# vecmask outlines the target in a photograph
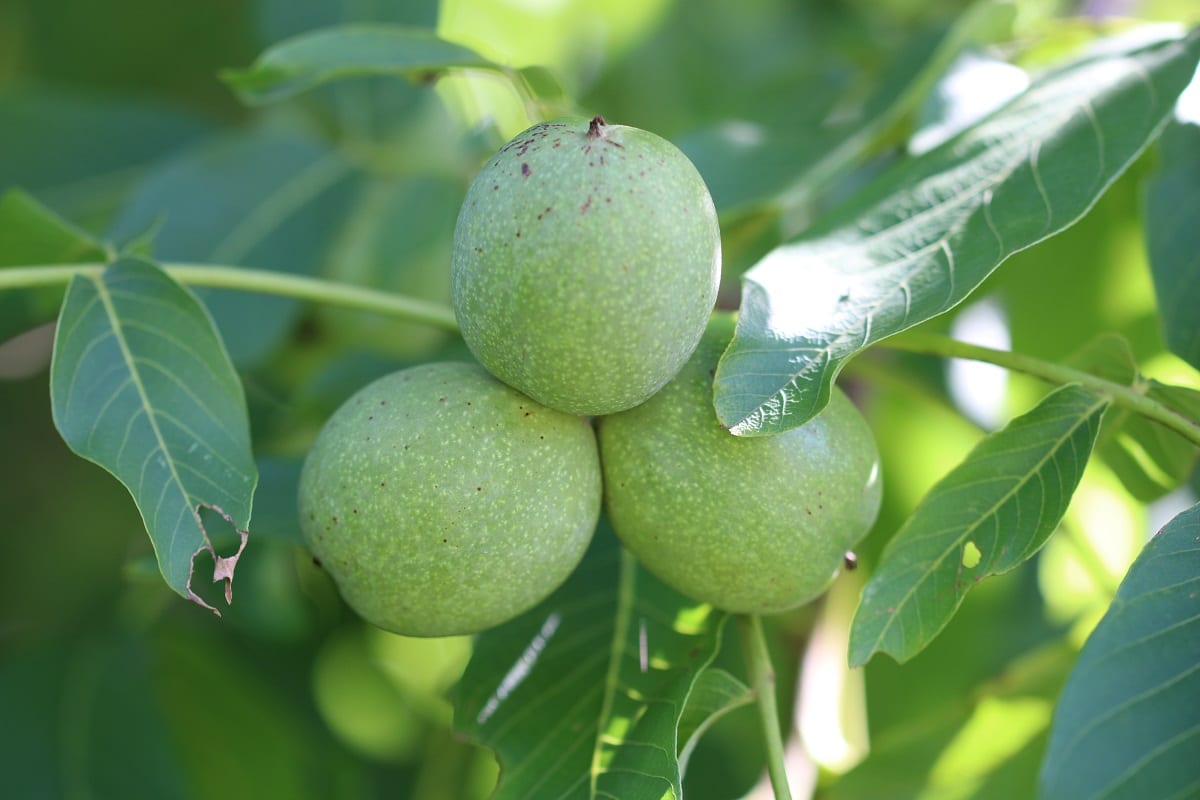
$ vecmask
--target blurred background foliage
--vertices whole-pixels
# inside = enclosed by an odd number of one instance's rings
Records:
[[[736,304],[739,271],[901,152],[930,106],[890,123],[854,170],[809,204],[767,203],[828,150],[830,130],[869,111],[872,94],[968,9],[965,0],[748,0],[392,0],[3,0],[0,4],[0,190],[19,185],[76,224],[120,244],[146,242],[162,260],[226,263],[318,275],[447,302],[449,245],[458,205],[480,160],[532,120],[508,81],[490,74],[452,75],[431,86],[371,78],[338,83],[260,111],[243,108],[217,77],[223,68],[247,66],[268,44],[327,25],[373,20],[429,28],[510,66],[549,66],[563,88],[563,107],[656,131],[681,145],[701,167],[721,210],[726,260],[723,304]],[[300,460],[324,418],[363,382],[412,362],[465,355],[460,342],[420,326],[255,296],[207,291],[208,302],[246,382],[261,476],[249,546],[239,567],[234,603],[220,620],[177,598],[160,582],[137,511],[115,479],[70,454],[53,429],[47,398],[48,335],[43,327],[0,346],[0,764],[8,797],[483,798],[496,778],[492,757],[451,734],[449,694],[470,653],[469,640],[411,640],[370,629],[348,612],[299,544],[293,498]],[[1093,463],[1060,535],[1029,565],[979,587],[946,633],[903,669],[883,658],[851,674],[845,666],[845,634],[866,572],[915,503],[983,434],[1033,402],[1042,386],[909,355],[873,351],[852,364],[843,381],[870,418],[883,454],[887,490],[881,521],[858,555],[862,570],[845,575],[824,602],[769,621],[786,710],[795,708],[792,775],[822,797],[1020,797],[1031,793],[1054,698],[1082,641],[1141,543],[1185,498],[1174,495],[1146,506],[1132,502],[1102,462]],[[1077,351],[1100,330],[1123,333],[1147,373],[1170,380],[1182,367],[1163,347],[1142,243],[1141,194],[1153,151],[1116,184],[1082,224],[1005,264],[970,304],[932,327],[1055,360]],[[1197,20],[1200,10],[1192,0],[1023,0],[989,52],[1034,69],[1133,19]],[[754,712],[744,708],[721,719],[701,744],[684,786],[693,800],[763,796]],[[736,651],[718,661],[740,672]]]

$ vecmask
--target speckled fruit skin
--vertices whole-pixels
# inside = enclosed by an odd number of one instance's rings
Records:
[[[720,237],[715,209],[703,180],[689,160],[668,141],[642,130],[596,120],[562,119],[533,126],[504,146],[479,172],[464,201],[456,227],[451,272],[453,305],[465,340],[475,357],[497,377],[547,406],[571,413],[594,415],[615,413],[643,402],[675,375],[695,348],[714,305],[720,274]]]
[[[619,537],[647,568],[681,592],[721,609],[741,613],[769,613],[789,609],[813,599],[827,589],[843,561],[845,552],[864,536],[877,517],[881,496],[877,449],[871,431],[853,404],[836,388],[827,408],[806,425],[776,436],[737,438],[721,427],[712,406],[712,376],[735,327],[730,315],[715,315],[694,356],[672,382],[643,406],[600,420],[599,435],[608,515]]]
[[[476,364],[432,363],[410,368],[377,380],[354,395],[328,420],[307,457],[300,480],[299,505],[303,534],[316,559],[334,579],[347,603],[373,625],[404,635],[437,636],[473,633],[503,623],[536,604],[562,583],[580,561],[595,529],[601,504],[601,476],[594,433],[586,419],[545,408],[498,381]]]

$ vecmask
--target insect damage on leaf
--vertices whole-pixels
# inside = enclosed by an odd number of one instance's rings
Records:
[[[204,543],[191,554],[191,570],[185,585],[188,599],[206,609],[211,611],[218,617],[222,616],[219,610],[207,602],[192,590],[191,581],[195,574],[195,558],[206,551],[212,556],[214,564],[212,582],[216,583],[224,581],[224,592],[226,604],[232,604],[232,584],[237,563],[248,541],[249,530],[239,528],[233,518],[219,506],[210,504],[203,504],[194,511],[197,525],[204,534]],[[231,526],[238,536],[238,548],[232,556],[222,556],[218,555],[205,529],[198,508],[208,508],[218,514]]]
[[[976,543],[972,541],[968,541],[964,546],[961,563],[964,568],[971,569],[977,566],[981,562],[982,554]]]

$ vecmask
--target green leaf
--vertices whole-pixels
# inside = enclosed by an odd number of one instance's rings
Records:
[[[920,110],[916,128],[908,143],[908,153],[916,155],[926,152],[949,140],[1013,99],[1028,87],[1029,75],[1020,67],[975,51],[968,51],[963,53],[945,73]]]
[[[266,457],[258,459],[256,466],[259,478],[255,493],[255,534],[257,542],[268,539],[300,546],[304,544],[300,529],[298,510],[298,488],[303,459],[299,458]]]
[[[1038,78],[1025,93],[971,129],[923,156],[899,164],[861,192],[857,199],[801,240],[776,249],[745,275],[738,330],[717,370],[714,402],[721,422],[737,435],[771,434],[798,427],[817,413],[827,403],[832,382],[847,360],[875,342],[946,311],[964,299],[1006,258],[1064,229],[1080,218],[1158,133],[1200,59],[1200,32],[1183,39],[1165,40],[1124,52],[1113,47]]]
[[[1200,370],[1200,302],[1200,227],[1195,224],[1200,215],[1200,125],[1177,122],[1171,123],[1164,132],[1161,143],[1161,158],[1158,171],[1147,185],[1145,209],[1145,226],[1148,254],[1166,342],[1171,351]]]
[[[806,170],[825,153],[822,140],[811,130],[779,132],[748,121],[731,121],[727,120],[690,132],[676,143],[695,165],[705,181],[717,209],[725,223],[768,206],[774,206],[778,198],[795,183],[797,173]]]
[[[241,385],[208,315],[195,297],[150,262],[126,258],[109,266],[101,275],[77,275],[68,287],[56,334],[50,380],[52,412],[57,429],[74,452],[113,473],[131,493],[147,527],[164,578],[175,592],[215,611],[190,588],[193,558],[203,550],[214,557],[214,581],[225,580],[227,603],[231,597],[233,571],[245,542],[257,474],[251,454],[246,406]],[[232,557],[217,556],[200,517],[201,507],[221,514],[240,533],[241,545]]]
[[[297,36],[269,48],[246,70],[226,70],[221,76],[246,103],[256,105],[277,101],[339,79],[379,75],[402,77],[414,81],[429,81],[451,68],[462,67],[501,70],[500,66],[464,46],[441,39],[431,30],[378,24],[358,24],[332,27]]]
[[[25,798],[78,796],[105,797],[151,796],[165,800],[180,800],[192,796],[160,704],[148,688],[161,670],[144,638],[114,636],[102,628],[71,637],[60,636],[35,648],[19,648],[8,653],[0,666],[0,701],[5,709],[7,735],[3,737],[6,794]]]
[[[119,96],[92,94],[41,85],[28,85],[0,91],[0,175],[0,190],[19,185],[67,217],[89,224],[103,223],[142,171],[166,154],[211,132],[214,124],[172,105]]]
[[[1098,451],[1134,497],[1143,502],[1150,502],[1182,486],[1189,478],[1196,465],[1200,449],[1178,434],[1146,418],[1125,411],[1114,435]],[[1200,424],[1200,392],[1186,387],[1166,385],[1151,379],[1145,387],[1145,395]]]
[[[969,455],[931,490],[885,548],[880,565],[867,584],[850,632],[850,662],[855,667],[866,663],[874,653],[882,651],[903,662],[920,652],[945,627],[975,582],[1013,569],[1040,549],[1065,512],[1091,452],[1108,401],[1072,384],[1049,393],[1036,407],[983,440]]]
[[[353,758],[334,733],[313,714],[311,650],[271,647],[268,642],[256,639],[252,650],[239,643],[224,626],[183,626],[176,621],[156,631],[148,658],[151,674],[145,688],[168,725],[164,733],[181,765],[187,800],[222,800],[233,797],[260,800],[322,800],[335,797],[370,797],[369,785],[385,785],[381,777],[363,774],[373,765]],[[393,782],[396,773],[387,772]]]
[[[602,526],[581,566],[558,592],[532,611],[510,623],[480,635],[460,688],[455,727],[496,752],[503,771],[494,799],[614,797],[631,800],[681,797],[679,753],[681,720],[699,677],[718,649],[725,616],[674,592],[638,566],[634,558],[621,549],[608,526]],[[730,682],[710,677],[705,683],[704,707],[715,713],[725,706],[713,698],[714,690],[730,693]],[[688,717],[688,737],[700,729],[699,705]]]
[[[897,701],[904,710],[890,709],[885,714],[897,716],[897,722],[877,733],[872,719],[871,751],[866,759],[831,785],[825,800],[895,800],[941,798],[1024,798],[1033,796],[1054,702],[1077,656],[1076,648],[1056,638],[998,660],[996,650],[1012,648],[1024,639],[1021,623],[1030,621],[1014,612],[1014,600],[1021,605],[1033,591],[1013,580],[1008,584],[1025,598],[996,598],[975,631],[954,631],[959,640],[948,646],[949,634],[903,669],[885,661],[868,666],[868,675],[882,667],[894,673],[895,684],[906,696]],[[972,676],[978,656],[963,647],[990,652],[990,670]],[[1040,616],[1043,609],[1034,597],[1025,611]],[[939,649],[941,664],[929,662],[928,655]],[[997,647],[996,638],[1007,639]],[[912,679],[915,670],[922,680]]]
[[[368,76],[335,81],[306,92],[296,107],[333,141],[355,142],[355,149],[378,146],[378,153],[388,160],[407,151],[418,149],[425,160],[429,160],[428,148],[411,145],[412,132],[429,125],[421,119],[446,113],[442,98],[424,86],[397,79],[394,75]],[[419,0],[401,3],[365,3],[353,0],[259,0],[253,5],[261,42],[268,47],[296,37],[340,25],[384,25],[434,30],[437,25],[439,0]],[[438,126],[445,144],[458,143],[455,137],[445,137],[445,124]],[[373,167],[380,159],[371,157]],[[390,172],[389,167],[380,167],[380,171]]]
[[[153,250],[159,260],[234,265],[308,275],[317,273],[345,221],[355,186],[350,165],[326,144],[306,135],[282,129],[262,128],[216,137],[163,163],[140,184],[109,232],[114,241],[126,241],[157,225]],[[288,298],[215,290],[200,290],[195,293],[204,301],[223,336],[235,365],[254,366],[269,356],[285,337],[298,315],[301,304]]]
[[[451,305],[449,268],[453,232],[464,189],[458,182],[413,176],[403,181],[371,179],[363,180],[353,208],[347,213],[322,277]],[[317,318],[334,342],[369,347],[402,358],[422,358],[447,338],[444,333],[429,326],[334,308],[317,308]]]
[[[1130,343],[1123,335],[1106,331],[1090,340],[1081,348],[1072,354],[1064,361],[1065,365],[1075,368],[1120,385],[1133,386],[1139,378],[1139,368]]]
[[[712,667],[703,670],[696,680],[678,723],[679,772],[685,775],[690,755],[703,734],[717,718],[735,709],[753,702],[754,696],[753,691],[739,679],[723,669]]]
[[[254,4],[254,15],[260,40],[273,43],[313,31],[345,23],[377,23],[432,28],[437,25],[439,0],[412,0],[402,3],[366,4],[353,0],[258,0]]]
[[[884,72],[884,78],[851,121],[836,126],[771,128],[742,120],[726,120],[688,134],[678,142],[705,179],[723,221],[778,205],[789,195],[807,199],[821,191],[863,159],[889,129],[918,106],[934,84],[964,48],[991,37],[999,29],[1009,27],[1013,13],[1009,3],[987,0],[977,3],[948,26],[929,35],[915,37]]]
[[[12,188],[0,195],[0,231],[4,239],[4,247],[0,251],[0,268],[25,265],[62,264],[102,260],[107,256],[104,247],[87,233],[57,215],[20,188]]]
[[[102,261],[108,259],[104,247],[89,235],[53,213],[24,191],[14,188],[0,194],[0,240],[5,244],[0,250],[0,269],[8,267]],[[57,287],[37,287],[0,293],[0,341],[53,319],[61,304],[64,290]]]
[[[1200,451],[1194,444],[1164,426],[1122,408],[1107,414],[1096,450],[1133,496],[1140,501],[1150,502],[1183,485],[1191,474]],[[1150,398],[1200,423],[1200,392],[1185,387],[1169,386],[1154,380],[1145,381],[1141,376],[1130,345],[1124,337],[1114,333],[1106,333],[1096,337],[1069,358],[1066,364],[1115,383],[1136,388]]]
[[[1200,588],[1200,506],[1194,506],[1173,519],[1144,548],[1122,582],[1110,608],[1087,641],[1060,698],[1053,721],[1049,747],[1042,769],[1040,785],[1042,797],[1069,800],[1076,798],[1193,798],[1200,789],[1200,722],[1200,615],[1196,598]]]
[[[864,104],[860,119],[852,129],[832,132],[828,154],[804,177],[798,188],[803,192],[810,192],[830,177],[830,168],[858,158],[906,116],[916,111],[938,82],[952,66],[964,49],[1011,35],[1016,8],[1007,0],[978,0],[945,27],[915,38],[883,73],[883,79]]]

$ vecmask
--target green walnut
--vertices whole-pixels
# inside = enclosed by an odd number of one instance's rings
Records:
[[[451,266],[452,299],[463,337],[475,357],[498,378],[549,407],[576,414],[599,415],[618,412],[643,402],[675,376],[698,343],[714,304],[720,276],[720,238],[715,208],[702,178],[685,155],[663,138],[636,128],[607,124],[599,116],[591,120],[563,119],[535,125],[508,142],[480,171],[466,195],[456,226]]]
[[[307,457],[300,480],[299,505],[303,534],[317,562],[332,576],[350,607],[375,626],[408,636],[438,636],[472,633],[503,623],[537,604],[565,580],[581,559],[596,527],[601,503],[601,474],[594,432],[586,419],[546,408],[506,386],[475,364],[433,363],[406,369],[375,381],[355,394],[328,420]]]
[[[865,535],[877,516],[881,495],[878,453],[870,428],[852,403],[836,388],[828,406],[808,424],[779,435],[750,438],[735,437],[722,427],[712,407],[712,375],[733,333],[734,321],[730,315],[716,315],[694,355],[676,378],[644,405],[599,421],[599,436],[607,512],[618,536],[648,569],[679,591],[724,610],[741,613],[769,613],[789,609],[813,599],[828,588],[849,549]]]

